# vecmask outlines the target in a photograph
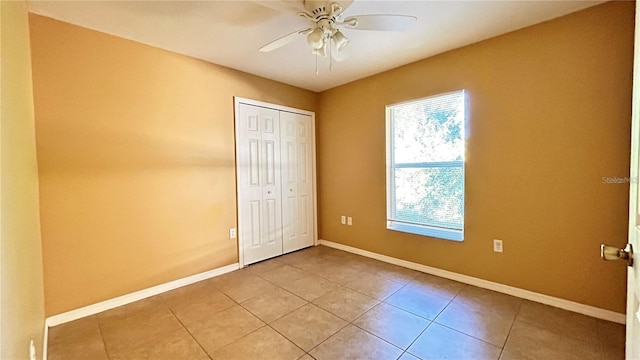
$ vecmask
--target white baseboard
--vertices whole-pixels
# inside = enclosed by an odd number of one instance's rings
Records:
[[[138,291],[107,300],[46,318],[45,323],[45,328],[52,327],[121,306],[191,284],[227,273],[239,269],[239,264],[235,263],[230,265],[225,266],[183,278],[149,288]],[[45,335],[49,334],[46,331]]]
[[[388,256],[333,242],[320,239],[319,244],[393,264],[441,277],[514,296],[563,309],[597,318],[622,324],[627,320],[625,314],[615,312],[567,300],[546,295],[510,286],[448,271]]]

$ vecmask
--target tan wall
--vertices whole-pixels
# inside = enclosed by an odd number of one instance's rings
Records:
[[[229,228],[236,226],[233,95],[315,111],[317,94],[212,64],[32,14],[30,20],[33,57],[34,88],[40,184],[46,311],[49,316],[190,275],[237,262],[237,242],[228,238]]]
[[[622,247],[627,238],[628,184],[603,184],[602,177],[628,176],[629,159],[634,10],[634,2],[612,2],[433,57],[321,93],[318,118],[319,238],[419,263],[619,312],[624,312],[625,290],[625,266],[621,263],[606,263],[599,259],[599,244],[605,241]],[[464,88],[468,91],[469,106],[468,135],[466,147],[466,199],[465,240],[461,243],[385,230],[385,105]],[[492,253],[492,239],[504,239],[504,254]],[[354,216],[354,226],[340,225],[340,215]]]
[[[24,1],[0,1],[1,31],[1,79],[0,172],[2,176],[0,196],[0,237],[1,241],[0,256],[0,341],[0,359],[29,359],[29,343],[33,339],[40,359],[44,326],[44,303],[38,191],[38,176],[37,169],[30,52],[27,7]]]

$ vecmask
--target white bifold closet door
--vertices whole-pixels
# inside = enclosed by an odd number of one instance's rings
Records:
[[[313,244],[313,200],[311,134],[311,125],[310,116],[287,112],[280,112],[281,140],[281,152],[282,165],[281,169],[282,179],[282,210],[283,252],[288,253]]]
[[[313,165],[312,158],[313,137],[311,116],[241,103],[237,106],[236,133],[237,147],[238,187],[239,239],[245,265],[273,257],[313,245],[314,239]]]

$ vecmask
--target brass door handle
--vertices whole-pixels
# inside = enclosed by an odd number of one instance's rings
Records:
[[[616,247],[604,244],[601,244],[601,249],[600,253],[602,259],[607,260],[625,260],[628,266],[633,266],[633,249],[631,244],[627,244],[624,249],[620,249]]]

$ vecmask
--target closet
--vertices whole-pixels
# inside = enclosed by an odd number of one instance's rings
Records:
[[[246,265],[314,245],[316,238],[315,163],[314,114],[311,112],[235,97],[236,157],[240,266]]]

